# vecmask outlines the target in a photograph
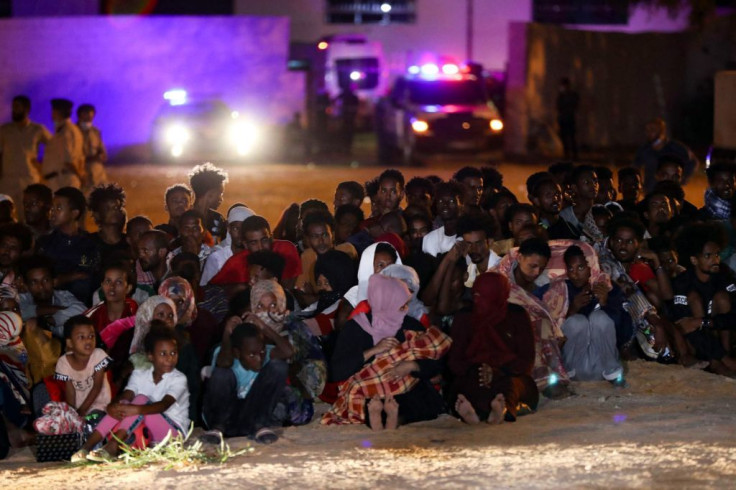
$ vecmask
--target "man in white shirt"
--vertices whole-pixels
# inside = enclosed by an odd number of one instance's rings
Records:
[[[437,187],[435,193],[435,204],[437,211],[437,215],[443,222],[443,226],[425,235],[422,242],[422,251],[435,257],[438,255],[446,253],[454,246],[455,242],[461,240],[457,236],[457,224],[462,204],[462,199],[464,190],[457,182],[451,181],[440,183]]]
[[[66,321],[73,316],[83,314],[88,308],[74,296],[71,292],[62,290],[53,290],[53,262],[47,257],[37,255],[23,259],[18,266],[28,291],[20,295],[20,303],[21,315],[24,321],[33,318],[37,318],[40,326],[49,330],[58,338],[63,338],[63,328]]]
[[[12,100],[12,121],[0,126],[0,192],[12,196],[14,203],[22,203],[22,192],[27,186],[41,181],[40,166],[38,159],[39,146],[48,142],[53,135],[42,125],[31,121],[29,117],[31,106],[30,98],[19,94]]]
[[[493,268],[499,263],[501,259],[497,254],[492,251],[493,239],[496,229],[496,223],[490,216],[484,215],[464,215],[458,220],[457,229],[458,234],[466,245],[466,258],[468,278],[465,283],[466,287],[471,288],[477,276]]]
[[[235,254],[244,250],[240,229],[243,221],[247,218],[256,214],[252,210],[242,205],[236,205],[229,210],[227,218],[227,235],[224,241],[215,247],[207,258],[202,271],[202,276],[200,282],[201,287],[207,285],[212,278],[216,275],[227,261],[230,258]]]

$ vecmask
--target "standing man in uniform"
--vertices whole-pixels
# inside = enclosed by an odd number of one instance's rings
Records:
[[[85,170],[87,175],[86,190],[89,190],[97,186],[107,184],[108,181],[104,165],[107,160],[107,154],[106,149],[101,137],[101,130],[92,124],[96,113],[96,108],[90,104],[81,104],[77,110],[77,124],[83,136],[83,152],[85,159]]]
[[[52,119],[54,123],[54,133],[51,139],[47,144],[43,167],[43,177],[48,187],[55,191],[63,187],[74,187],[81,190],[85,176],[85,161],[83,151],[83,137],[81,131],[71,120],[73,103],[65,99],[51,99]]]
[[[40,164],[38,158],[38,151],[41,144],[46,144],[51,138],[51,133],[42,125],[31,121],[29,117],[31,106],[30,98],[23,95],[18,95],[12,99],[12,121],[0,126],[0,193],[9,194],[15,203],[23,202],[23,190],[29,185],[39,183],[41,179]]]

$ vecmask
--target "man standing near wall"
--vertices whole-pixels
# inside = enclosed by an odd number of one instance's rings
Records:
[[[12,121],[0,126],[0,192],[11,196],[15,203],[23,203],[22,193],[26,186],[41,182],[40,165],[38,158],[38,152],[40,145],[48,142],[51,138],[51,133],[42,125],[31,121],[29,117],[31,106],[31,101],[27,96],[19,95],[12,100]]]
[[[578,93],[572,89],[570,78],[561,78],[559,92],[556,103],[557,107],[557,115],[559,130],[559,135],[563,145],[565,159],[570,160],[578,160],[578,151],[576,139],[576,113],[578,108],[579,98]]]
[[[72,123],[71,118],[73,103],[65,99],[52,99],[52,119],[54,123],[54,133],[47,145],[43,168],[43,177],[49,187],[53,190],[68,186],[81,189],[85,174],[85,169],[83,149],[83,136],[78,127]]]

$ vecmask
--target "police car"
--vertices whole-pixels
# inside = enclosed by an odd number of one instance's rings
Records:
[[[463,67],[453,63],[438,64],[428,63],[410,66],[407,74],[398,78],[388,97],[381,100],[376,109],[376,124],[379,154],[379,160],[391,162],[397,153],[406,164],[417,163],[422,154],[437,152],[469,151],[474,152],[483,151],[501,143],[504,125],[498,110],[486,94],[483,81]]]
[[[155,161],[217,159],[238,159],[251,155],[261,138],[261,131],[256,125],[228,107],[223,101],[215,98],[191,99],[185,90],[170,90],[164,94],[165,102],[159,110],[154,120],[151,135],[151,148]]]

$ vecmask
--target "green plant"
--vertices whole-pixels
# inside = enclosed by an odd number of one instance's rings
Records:
[[[193,430],[193,423],[185,437],[180,435],[172,436],[170,432],[165,439],[156,445],[143,449],[136,449],[116,438],[119,444],[120,454],[116,460],[99,466],[104,469],[138,468],[150,465],[165,465],[166,470],[176,467],[203,464],[222,464],[232,458],[253,452],[254,448],[249,444],[246,448],[233,452],[223,438],[218,448],[212,451],[208,451],[205,445],[199,440],[190,441]]]

